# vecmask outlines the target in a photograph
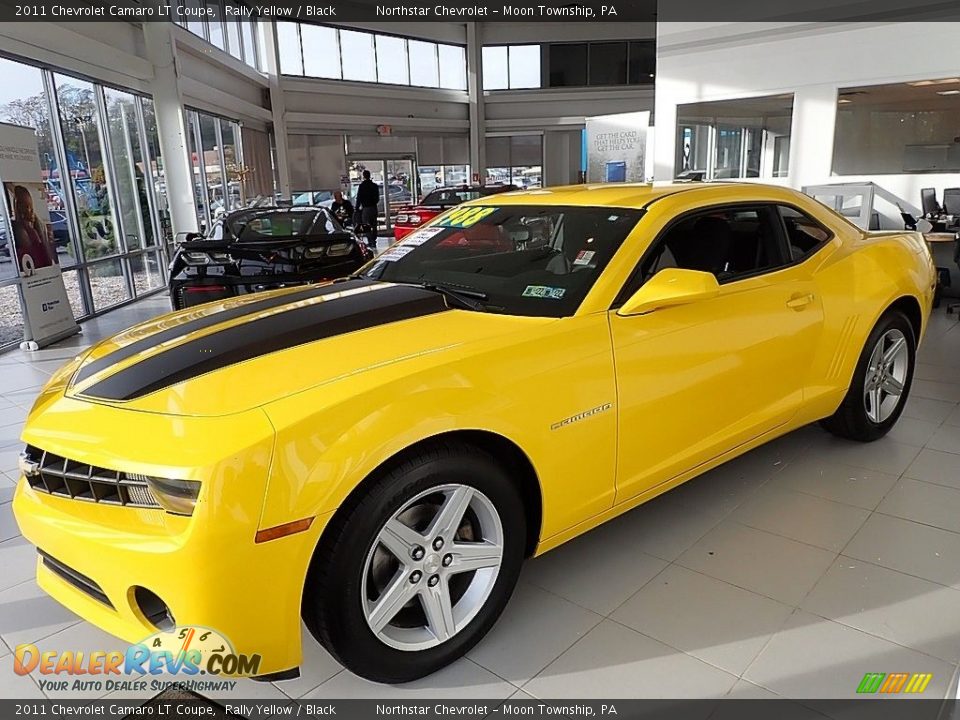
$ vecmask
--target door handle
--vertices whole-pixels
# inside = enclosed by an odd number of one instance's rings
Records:
[[[802,309],[814,301],[815,297],[812,293],[802,295],[798,294],[792,296],[786,303],[787,307],[797,310]]]

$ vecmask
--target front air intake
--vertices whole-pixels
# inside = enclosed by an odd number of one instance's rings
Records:
[[[111,505],[150,508],[161,508],[143,477],[75,461],[28,445],[21,455],[21,469],[28,484],[35,490],[56,496]]]

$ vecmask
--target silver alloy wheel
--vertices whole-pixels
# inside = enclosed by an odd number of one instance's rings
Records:
[[[870,356],[864,384],[864,404],[867,416],[875,424],[883,423],[893,414],[901,400],[908,373],[910,358],[907,339],[899,329],[889,329],[879,340]]]
[[[415,651],[431,648],[449,640],[469,624],[485,604],[495,584],[502,561],[504,538],[502,523],[494,504],[480,490],[461,484],[446,484],[424,491],[403,505],[380,530],[366,557],[361,584],[361,595],[366,622],[379,640],[398,650]]]

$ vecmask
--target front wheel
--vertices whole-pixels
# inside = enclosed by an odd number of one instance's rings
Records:
[[[502,612],[515,586],[525,551],[526,525],[522,499],[504,469],[488,454],[471,446],[442,443],[405,461],[374,483],[361,499],[335,518],[312,562],[305,591],[303,617],[312,634],[343,665],[360,676],[379,682],[406,682],[430,674],[462,656],[484,636]]]
[[[822,426],[835,435],[863,442],[873,441],[885,435],[894,426],[903,410],[911,385],[915,366],[916,340],[912,325],[900,311],[890,311],[884,315],[873,329],[861,354],[848,393],[834,415],[822,421]]]

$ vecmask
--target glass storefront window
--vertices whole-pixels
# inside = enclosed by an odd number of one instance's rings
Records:
[[[439,44],[438,48],[439,56],[439,72],[440,88],[467,90],[466,77],[466,64],[465,49],[459,46]]]
[[[439,88],[439,76],[437,44],[415,40],[409,40],[408,45],[410,72],[410,84],[416,86]]]
[[[198,113],[202,151],[201,161],[206,180],[210,219],[212,222],[226,211],[226,194],[224,174],[221,161],[217,130],[218,118]]]
[[[14,284],[0,285],[0,347],[23,341],[24,329],[18,286]]]
[[[131,94],[105,87],[104,93],[108,127],[110,152],[113,162],[119,216],[127,252],[155,244],[148,203],[145,171],[146,167],[137,127],[136,98]]]
[[[203,187],[205,170],[203,159],[202,147],[197,136],[197,113],[193,111],[187,111],[187,126],[188,143],[191,159],[191,167],[194,185],[195,206],[198,220],[198,227],[202,233],[208,228],[207,217],[207,211],[208,205]]]
[[[131,257],[129,261],[133,278],[136,295],[140,296],[164,285],[164,281],[161,266],[161,261],[158,253],[146,253]]]
[[[130,299],[127,283],[123,273],[122,265],[120,259],[113,259],[91,264],[88,268],[91,292],[94,304],[94,310],[98,312]]]
[[[141,102],[144,120],[144,126],[147,143],[147,154],[150,182],[152,182],[160,231],[163,237],[163,241],[169,245],[173,242],[172,221],[169,206],[163,161],[160,148],[153,100],[144,97]]]
[[[259,69],[259,62],[257,50],[256,31],[256,24],[252,21],[239,22],[244,56],[244,62],[255,69]]]
[[[224,29],[221,19],[207,21],[207,29],[209,36],[209,42],[219,49],[225,50],[224,33]],[[222,8],[219,7],[220,3],[215,0],[207,0],[206,5],[212,17],[219,18],[223,17]]]
[[[76,263],[76,254],[69,232],[66,220],[59,169],[57,165],[50,119],[49,103],[43,85],[42,71],[35,67],[0,58],[0,74],[6,81],[0,85],[0,121],[34,128],[36,132],[42,177],[46,186],[48,207],[61,265],[71,265]],[[16,277],[17,271],[12,260],[12,254],[0,247],[0,280]],[[5,249],[7,242],[6,231],[0,230],[0,243]]]
[[[160,241],[172,242],[172,230],[153,102],[148,98],[0,57],[0,71],[9,82],[0,85],[0,121],[35,128],[44,189],[37,192],[40,202],[46,200],[53,237],[58,252],[66,294],[75,317],[82,318],[132,300],[135,289],[137,297],[164,287],[164,256],[157,247]],[[201,160],[212,158],[201,179],[211,172],[211,185],[217,200],[239,205],[243,170],[238,123],[206,116],[197,118]],[[22,300],[16,282],[15,256],[4,221],[0,219],[0,348],[23,339]],[[226,182],[233,172],[236,182]]]
[[[343,78],[345,80],[376,82],[376,60],[374,55],[373,40],[373,34],[349,30],[339,30]]]
[[[226,197],[226,211],[232,211],[243,207],[242,184],[243,176],[246,171],[240,155],[239,138],[240,132],[235,123],[221,118],[220,122],[223,156],[225,164],[224,171],[228,181]]]
[[[80,285],[79,270],[67,270],[62,273],[62,276],[67,295],[74,317],[79,318],[87,314],[84,308]]]
[[[304,48],[303,55],[304,75],[311,77],[341,79],[340,55],[336,28],[308,25],[304,24],[300,28]]]
[[[410,81],[408,64],[404,61],[407,51],[405,39],[386,35],[375,35],[378,82],[388,84],[410,85]]]
[[[237,20],[224,19],[227,32],[227,38],[228,52],[237,59],[242,59],[242,50],[240,36],[239,24]]]
[[[84,258],[90,260],[117,254],[120,250],[113,215],[113,200],[108,189],[104,156],[102,149],[94,88],[91,83],[67,76],[54,75],[60,123],[73,195],[78,216],[81,249]]]
[[[304,68],[298,24],[289,22],[277,22],[275,26],[276,30],[276,40],[279,57],[279,68],[281,74],[294,75],[304,75]]]
[[[793,108],[793,94],[769,96],[685,104],[678,107],[675,159],[675,175],[687,179],[724,179],[786,177],[789,172],[789,147]]]

